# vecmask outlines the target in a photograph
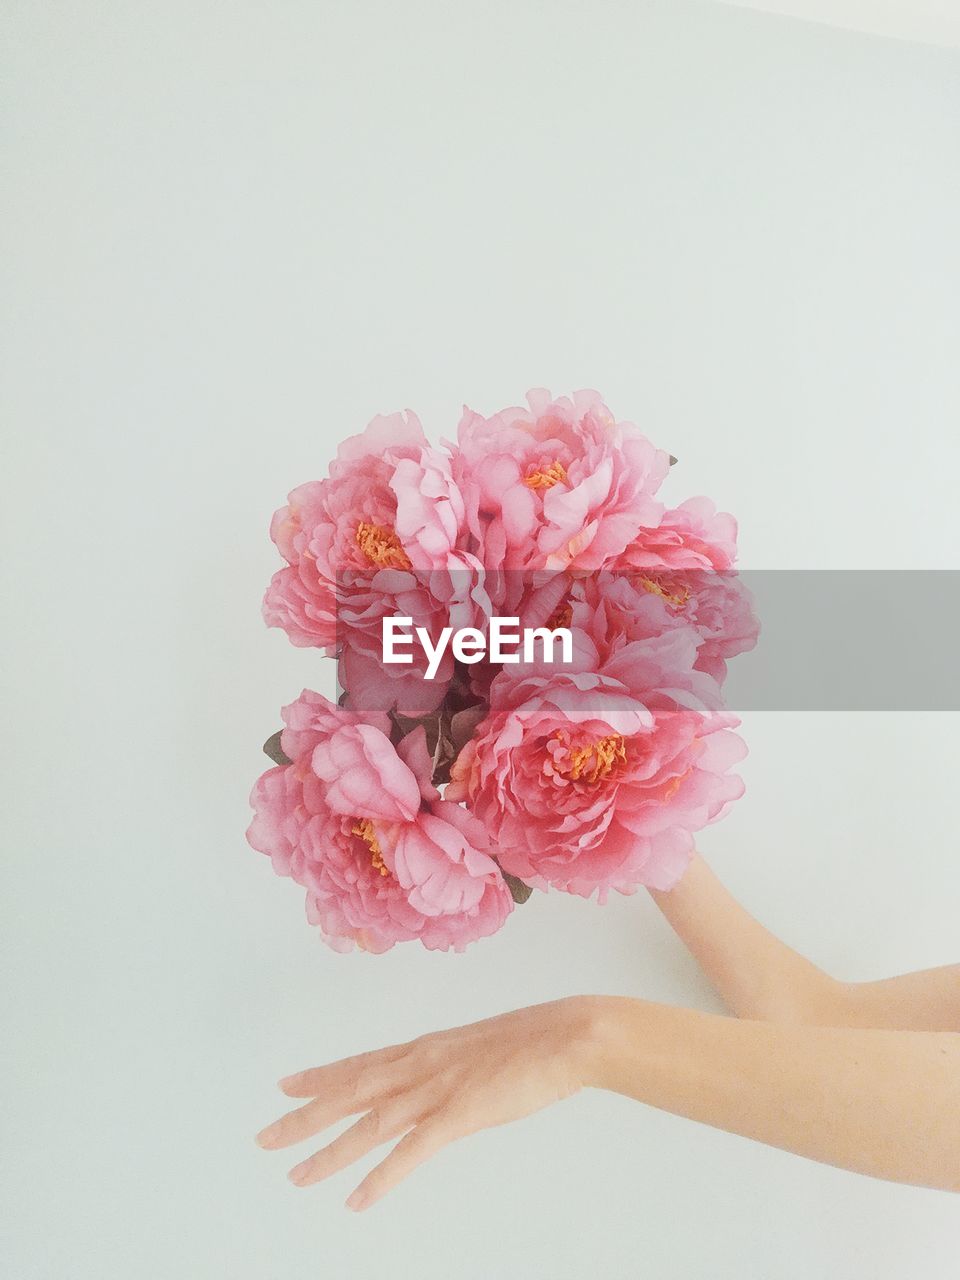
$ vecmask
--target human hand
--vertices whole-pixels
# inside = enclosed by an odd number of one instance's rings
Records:
[[[352,1211],[367,1208],[448,1143],[473,1132],[515,1120],[572,1095],[588,1082],[592,1008],[588,997],[574,997],[522,1009],[297,1073],[279,1082],[285,1095],[311,1100],[264,1129],[256,1138],[260,1146],[273,1150],[301,1142],[347,1116],[363,1113],[353,1125],[290,1171],[289,1178],[298,1186],[309,1186],[348,1166],[384,1142],[401,1138],[388,1155],[362,1181],[345,1203]]]

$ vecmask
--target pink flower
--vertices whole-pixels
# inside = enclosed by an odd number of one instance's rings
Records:
[[[289,493],[287,505],[274,512],[269,534],[289,566],[274,575],[263,602],[266,624],[284,628],[294,645],[336,648],[336,607],[340,578],[360,574],[367,580],[379,568],[410,568],[412,559],[396,533],[397,497],[390,484],[400,461],[418,458],[430,448],[415,414],[374,417],[362,434],[342,442],[327,480],[304,483]]]
[[[731,514],[717,511],[711,499],[695,496],[674,509],[666,510],[655,527],[644,527],[624,549],[618,563],[625,568],[672,571],[687,570],[710,570],[721,572],[731,569],[736,559],[737,522]]]
[[[601,665],[598,655],[581,651],[581,670],[548,676],[513,677],[505,671],[493,682],[490,714],[454,763],[447,798],[465,801],[490,832],[503,868],[538,888],[551,886],[586,897],[596,892],[602,902],[610,888],[629,894],[641,884],[667,890],[679,879],[693,851],[693,832],[719,817],[743,789],[741,780],[726,771],[745,754],[742,740],[730,731],[737,719],[712,710],[698,698],[709,678],[692,670],[697,647],[695,634],[687,627],[652,641],[625,645],[613,660]]]
[[[376,417],[363,433],[342,443],[327,479],[294,488],[271,522],[271,536],[288,564],[274,575],[264,598],[263,611],[267,625],[282,627],[297,646],[317,646],[341,656],[341,680],[361,706],[379,710],[397,706],[405,714],[420,715],[438,705],[453,669],[449,657],[434,681],[424,682],[422,656],[416,649],[412,666],[383,666],[381,622],[384,616],[408,615],[435,637],[445,625],[469,626],[484,603],[478,580],[478,562],[461,549],[466,536],[464,504],[446,452],[429,447],[415,414]]]
[[[575,645],[586,635],[604,663],[628,643],[651,640],[667,632],[690,629],[697,635],[696,669],[710,674],[719,686],[726,675],[726,659],[754,647],[759,630],[751,595],[734,570],[736,526],[732,516],[717,512],[709,499],[695,498],[664,514],[661,525],[643,530],[610,567],[591,574],[552,573],[504,575],[513,594],[512,604],[525,626],[566,626],[573,629]],[[549,674],[547,667],[520,665],[512,674]],[[481,694],[489,687],[493,673],[486,673],[486,684],[473,677],[474,685]]]
[[[379,417],[341,446],[326,479],[295,488],[271,522],[271,535],[285,561],[264,595],[264,618],[298,645],[318,647],[338,659],[344,707],[308,690],[283,710],[282,750],[291,762],[266,771],[253,787],[248,841],[305,890],[308,916],[333,948],[385,951],[398,942],[418,940],[429,949],[458,949],[499,929],[514,905],[504,875],[588,897],[674,885],[690,860],[695,832],[721,815],[744,788],[732,769],[745,750],[721,696],[727,658],[755,644],[758,629],[749,594],[735,574],[737,522],[704,497],[666,509],[656,496],[670,461],[629,422],[617,422],[595,390],[556,399],[534,388],[524,408],[511,407],[487,419],[465,408],[455,445],[432,449],[413,413]],[[457,660],[448,644],[434,679],[426,680],[427,653],[419,638],[409,648],[411,663],[385,663],[383,620],[401,616],[428,632],[435,651],[443,628],[488,630],[493,615],[519,619],[519,628],[570,628],[574,644],[568,660]]]
[[[726,660],[754,648],[758,640],[760,627],[750,592],[736,572],[726,573],[702,573],[691,575],[690,597],[682,608],[690,624],[696,628],[700,638],[697,667],[711,674],[719,684],[723,684],[727,671]]]
[[[419,939],[428,949],[462,949],[469,942],[497,931],[514,905],[481,825],[464,810],[440,799],[430,780],[432,766],[421,727],[394,747],[385,733],[389,722],[369,723],[306,689],[298,700],[283,710],[285,725],[280,744],[293,763],[268,770],[255,784],[250,799],[255,815],[246,834],[251,846],[269,855],[277,874],[288,875],[307,889],[307,915],[334,949],[347,950],[354,946],[380,953],[398,942]]]
[[[653,497],[669,468],[669,455],[653,446],[631,423],[617,423],[596,391],[576,391],[572,397],[553,400],[545,389],[534,389],[527,394],[529,409],[512,407],[486,419],[466,408],[458,429],[459,450],[454,454],[454,474],[465,497],[467,519],[478,557],[486,567],[510,570],[533,568],[595,570],[621,553],[644,526],[657,525],[663,508]]]
[[[389,822],[416,817],[424,789],[429,788],[430,763],[414,755],[415,770],[399,755],[388,737],[390,723],[386,714],[365,719],[306,688],[298,699],[282,708],[281,749],[293,763],[268,770],[256,781],[250,801],[256,813],[246,835],[253,847],[269,855],[278,874],[287,875],[306,886],[306,866],[312,859],[313,843],[303,840],[317,817],[325,824],[334,815],[356,821],[373,816]],[[331,787],[330,780],[336,766],[341,770]]]
[[[338,615],[342,645],[339,671],[341,685],[350,692],[352,703],[367,710],[388,710],[395,707],[402,715],[417,717],[433,711],[441,703],[455,670],[451,647],[446,647],[435,676],[427,681],[425,674],[427,659],[419,642],[404,651],[413,658],[410,664],[386,664],[383,659],[383,617],[410,617],[413,627],[426,629],[435,648],[442,628],[449,626],[455,630],[480,624],[491,608],[484,586],[484,575],[474,558],[464,554],[452,557],[450,569],[416,573],[385,570],[368,577],[357,575],[341,593]]]
[[[360,714],[332,703],[322,695],[305,688],[298,699],[281,710],[285,726],[281,734],[281,748],[295,765],[299,764],[310,791],[312,807],[325,807],[350,817],[362,806],[364,816],[390,823],[415,819],[423,799],[436,799],[439,794],[431,784],[432,764],[419,737],[408,736],[396,749],[390,739],[391,723],[388,716],[377,712]]]
[[[419,939],[427,949],[463,951],[465,944],[498,931],[513,908],[513,900],[494,857],[487,831],[479,821],[458,804],[437,799],[423,809],[415,822],[394,825],[386,834],[386,856],[410,907],[420,913]]]
[[[572,581],[560,611],[575,634],[582,631],[590,637],[604,661],[629,642],[650,640],[667,632],[690,629],[696,634],[697,651],[694,668],[710,674],[720,686],[726,675],[726,659],[754,647],[760,628],[749,591],[735,572],[723,573],[698,570],[667,573],[652,571],[615,569]]]

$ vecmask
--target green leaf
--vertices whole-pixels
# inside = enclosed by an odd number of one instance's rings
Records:
[[[292,762],[283,751],[280,743],[282,731],[276,731],[263,745],[263,752],[278,765],[288,765]]]
[[[518,878],[506,872],[501,869],[503,877],[510,891],[515,903],[519,905],[525,903],[531,896],[533,891],[531,887]]]

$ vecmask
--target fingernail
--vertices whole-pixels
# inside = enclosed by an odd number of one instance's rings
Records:
[[[288,1179],[296,1185],[303,1185],[310,1172],[310,1160],[300,1163],[288,1172]]]
[[[255,1140],[258,1145],[262,1147],[268,1147],[275,1136],[274,1130],[274,1126],[269,1126],[257,1134]]]
[[[278,1082],[278,1087],[282,1090],[284,1090],[288,1087],[294,1084],[297,1079],[297,1074],[282,1078]]]
[[[345,1203],[345,1207],[354,1212],[362,1210],[366,1202],[366,1196],[357,1188],[348,1198]]]

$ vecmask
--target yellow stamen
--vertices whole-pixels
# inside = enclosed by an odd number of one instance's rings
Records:
[[[577,747],[570,751],[568,766],[559,770],[572,781],[582,780],[592,783],[609,776],[617,763],[626,761],[625,741],[621,734],[611,735]]]
[[[546,625],[549,629],[570,628],[572,621],[572,605],[568,603],[558,607],[548,620]]]
[[[559,460],[555,460],[545,468],[534,467],[525,477],[524,484],[531,489],[535,490],[552,488],[555,484],[567,481],[567,474],[563,465]]]
[[[378,525],[361,521],[356,528],[355,540],[362,553],[374,564],[381,568],[404,569],[411,569],[411,563],[394,530]]]
[[[381,876],[388,876],[390,873],[382,858],[382,854],[376,834],[371,821],[365,818],[359,818],[352,828],[352,833],[362,839],[367,845],[370,850],[373,867],[378,870]]]
[[[640,584],[646,591],[659,596],[667,603],[682,609],[690,599],[691,592],[689,588],[683,585],[674,588],[673,593],[664,587],[662,583],[653,577],[641,577],[639,580]]]
[[[685,772],[678,776],[673,778],[666,784],[662,798],[665,802],[674,796],[682,784],[693,770],[688,768]]]

